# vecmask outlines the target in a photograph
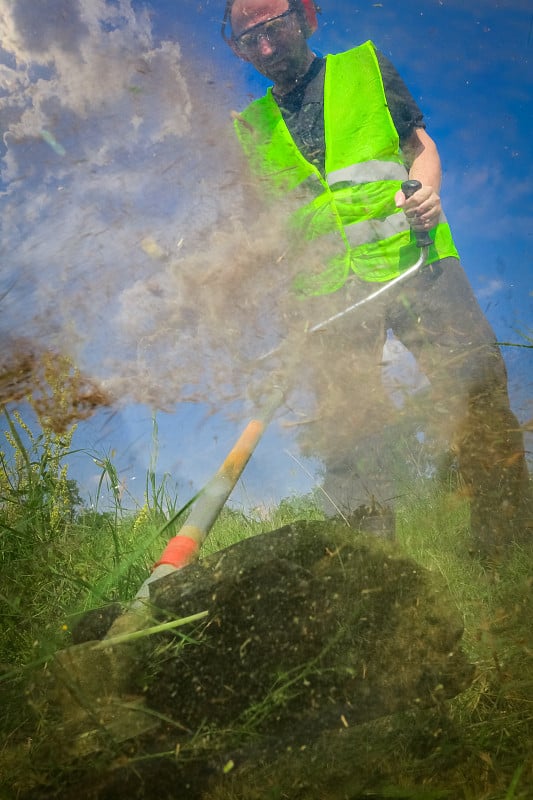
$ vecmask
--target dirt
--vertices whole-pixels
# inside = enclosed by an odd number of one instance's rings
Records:
[[[87,375],[82,374],[74,365],[74,361],[67,355],[43,347],[37,342],[29,338],[20,337],[15,339],[3,338],[0,356],[0,409],[24,400],[29,400],[43,427],[57,434],[65,433],[72,425],[93,415],[98,409],[111,406],[113,399],[107,391],[97,382]]]
[[[73,756],[73,735],[65,741],[67,706],[63,708],[46,744],[33,753],[33,764],[40,764],[41,784],[22,797],[58,797],[77,800],[139,798],[145,800],[207,797],[208,788],[237,777],[241,769],[308,750],[321,735],[335,736],[379,718],[422,709],[439,709],[471,683],[472,669],[461,649],[462,622],[447,593],[436,578],[377,537],[365,536],[332,522],[301,522],[241,542],[156,582],[152,596],[157,622],[207,611],[206,619],[128,645],[126,661],[121,660],[121,704],[140,704],[142,719],[150,718],[151,728],[135,736],[133,725],[116,740],[104,737],[94,751]],[[92,714],[97,716],[103,698],[92,697]],[[124,663],[130,667],[124,684]]]

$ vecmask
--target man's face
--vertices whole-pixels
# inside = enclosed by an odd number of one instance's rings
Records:
[[[299,15],[289,7],[288,0],[235,0],[231,14],[231,24],[235,46],[239,53],[253,64],[256,69],[272,81],[280,88],[287,88],[294,84],[305,72],[312,58],[305,35],[301,28],[301,21]]]

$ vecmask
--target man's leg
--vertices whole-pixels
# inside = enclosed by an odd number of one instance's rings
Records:
[[[364,314],[355,312],[311,337],[305,353],[305,381],[313,398],[313,408],[307,424],[302,429],[300,444],[303,450],[320,458],[324,466],[324,475],[319,500],[326,516],[345,517],[354,525],[388,538],[392,537],[394,530],[394,518],[390,508],[396,489],[391,475],[390,450],[384,445],[383,434],[395,412],[389,400],[384,394],[381,382],[381,365],[384,336],[382,307],[376,304]],[[353,303],[353,298],[346,292],[344,308]]]
[[[395,534],[395,503],[396,485],[394,479],[394,464],[389,460],[390,453],[384,445],[382,435],[377,434],[373,436],[353,439],[351,449],[336,454],[328,453],[323,456],[324,474],[320,504],[326,516],[343,518],[354,527],[387,539],[393,539]]]
[[[389,323],[406,346],[412,351],[432,384],[432,400],[435,417],[441,416],[456,455],[471,507],[471,529],[476,549],[488,553],[496,551],[513,538],[524,535],[530,524],[530,486],[524,451],[523,436],[518,422],[510,407],[505,364],[495,341],[495,335],[482,312],[459,262],[455,259],[446,259],[434,267],[426,269],[403,289],[390,312]]]

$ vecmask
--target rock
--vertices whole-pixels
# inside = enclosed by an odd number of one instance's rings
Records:
[[[363,537],[334,522],[301,522],[240,542],[154,584],[152,601],[163,617],[183,617],[208,609],[208,621],[196,635],[197,645],[171,651],[159,661],[146,690],[147,706],[173,719],[185,730],[195,731],[205,721],[224,726],[253,721],[257,733],[296,743],[329,727],[349,726],[414,706],[428,707],[457,694],[469,684],[472,671],[459,646],[463,625],[445,590],[430,573],[372,537]]]

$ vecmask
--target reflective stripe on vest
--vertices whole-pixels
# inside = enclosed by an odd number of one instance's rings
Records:
[[[342,182],[350,182],[354,184],[365,183],[377,180],[405,180],[406,170],[404,166],[393,162],[374,160],[356,164],[336,170],[327,174],[327,181],[330,187]]]
[[[409,225],[404,214],[394,214],[382,220],[373,219],[352,224],[346,228],[346,233],[348,240],[352,246],[361,245],[368,242],[381,240],[398,233],[402,233],[409,230]]]
[[[340,253],[330,259],[321,275],[299,279],[298,290],[310,294],[324,294],[339,289],[352,272],[368,281],[385,281],[394,278],[417,260],[418,250],[404,214],[394,203],[394,195],[408,174],[404,164],[397,133],[388,109],[380,70],[372,43],[368,42],[345,53],[327,56],[324,86],[325,179],[318,169],[304,158],[289,132],[270,89],[264,97],[251,104],[236,120],[236,129],[253,171],[259,176],[267,194],[297,196],[300,207],[292,215],[293,226],[306,241],[336,233]],[[428,263],[457,253],[444,216],[430,235],[434,241],[429,253]],[[307,202],[302,201],[302,187],[311,189]]]

